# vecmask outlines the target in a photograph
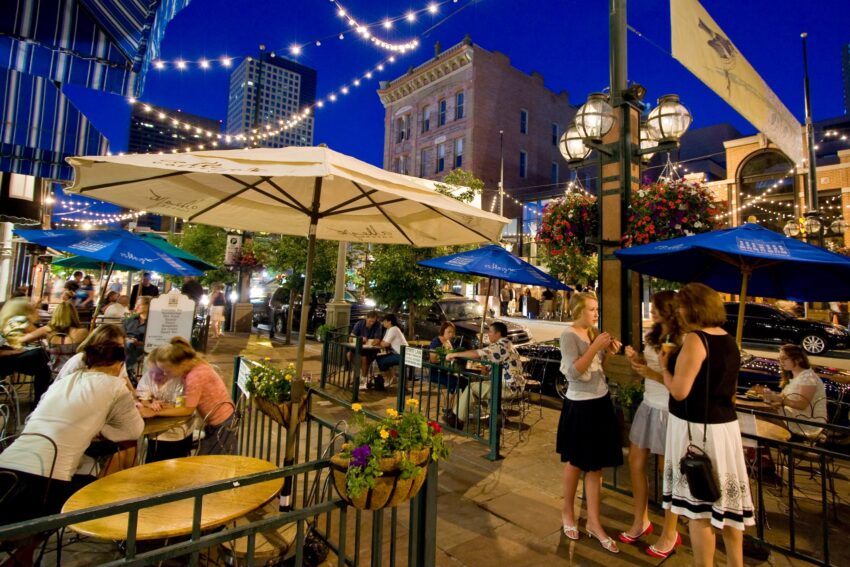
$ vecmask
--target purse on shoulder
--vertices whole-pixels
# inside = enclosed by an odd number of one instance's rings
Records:
[[[688,436],[689,444],[684,455],[679,463],[680,473],[686,478],[691,495],[696,499],[707,502],[716,502],[720,497],[720,491],[711,459],[704,449],[693,444],[691,436],[690,423],[688,423]],[[709,373],[709,353],[707,340],[700,335],[706,350],[706,404],[704,425],[703,446],[705,448],[707,439],[708,417]]]

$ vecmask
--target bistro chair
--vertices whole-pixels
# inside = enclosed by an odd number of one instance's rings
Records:
[[[213,415],[224,405],[230,405],[233,409],[233,418],[230,424],[225,428],[218,430],[216,434],[217,437],[212,448],[219,448],[225,445],[228,437],[233,436],[238,436],[238,432],[241,418],[241,414],[237,410],[236,404],[230,400],[225,400],[220,402],[198,422],[198,426],[193,436],[195,446],[190,454],[192,456],[196,456],[201,455],[201,442],[206,436],[205,429],[208,424],[209,418]]]

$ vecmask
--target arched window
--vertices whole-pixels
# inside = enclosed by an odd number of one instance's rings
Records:
[[[767,228],[781,233],[787,221],[800,216],[794,194],[794,186],[793,163],[782,153],[772,150],[767,150],[758,153],[748,159],[739,169],[738,182],[738,223],[744,223],[753,221]]]

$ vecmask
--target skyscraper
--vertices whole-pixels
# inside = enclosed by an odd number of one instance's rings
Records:
[[[128,153],[151,153],[166,152],[174,149],[184,151],[190,148],[198,150],[203,146],[207,149],[211,149],[221,131],[221,121],[148,104],[138,103],[133,106],[130,122],[128,145]]]
[[[246,58],[232,72],[230,78],[226,131],[228,135],[267,135],[256,144],[264,147],[313,146],[314,119],[311,113],[297,125],[285,130],[282,129],[288,120],[313,105],[316,95],[317,74],[315,70],[272,53],[263,53],[260,64],[255,57]]]

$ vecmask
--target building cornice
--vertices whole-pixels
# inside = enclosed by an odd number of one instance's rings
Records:
[[[382,103],[385,107],[410,95],[428,85],[471,64],[473,60],[473,46],[461,43],[437,57],[414,69],[404,76],[392,81],[384,88],[380,89],[378,93]]]

